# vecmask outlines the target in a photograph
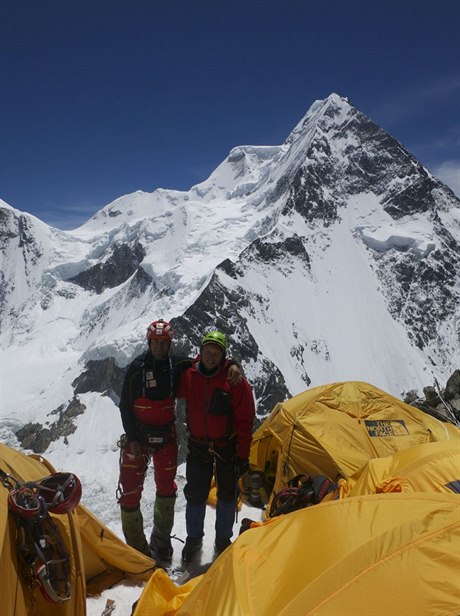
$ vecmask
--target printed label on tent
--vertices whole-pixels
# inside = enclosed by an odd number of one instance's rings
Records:
[[[384,437],[405,436],[409,434],[409,432],[406,427],[404,420],[365,420],[365,424],[370,437]]]
[[[456,480],[446,484],[446,487],[453,491],[454,492],[460,494],[460,480]]]

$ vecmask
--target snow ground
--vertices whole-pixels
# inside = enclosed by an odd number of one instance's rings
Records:
[[[124,583],[104,591],[100,596],[87,598],[87,616],[101,616],[107,599],[115,600],[115,608],[111,615],[116,616],[130,616],[133,604],[141,597],[144,585],[132,585]],[[178,495],[173,533],[178,539],[173,541],[174,553],[171,567],[181,567],[181,554],[183,543],[179,539],[184,541],[186,536],[185,525],[185,501],[183,497],[184,480],[182,475],[185,474],[185,465],[181,465],[178,475]],[[202,553],[196,564],[204,564],[211,561],[213,554],[215,511],[213,507],[207,506],[205,522],[205,534]],[[249,518],[253,520],[262,520],[262,510],[253,508],[243,504],[233,528],[233,540],[237,539],[242,519]],[[121,524],[113,521],[109,526],[122,538]],[[146,516],[144,515],[146,535],[148,540],[152,527],[147,522]],[[143,510],[147,503],[143,502]],[[147,500],[144,495],[143,501]]]

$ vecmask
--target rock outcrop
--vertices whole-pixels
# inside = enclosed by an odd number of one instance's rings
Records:
[[[417,393],[413,390],[407,393],[404,398],[405,402],[443,421],[447,421],[455,424],[460,427],[460,370],[455,370],[447,381],[446,386],[442,389],[437,381],[432,385],[424,387],[423,392],[423,397],[419,397]]]

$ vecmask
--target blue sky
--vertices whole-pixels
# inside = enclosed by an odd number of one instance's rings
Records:
[[[405,145],[422,162],[460,193],[460,36],[460,3],[456,0],[330,0],[324,3],[302,0],[1,0],[1,143],[0,196],[11,205],[62,229],[74,228],[116,197],[137,190],[152,191],[159,187],[185,190],[205,179],[234,146],[246,144],[281,144],[314,101],[335,92],[345,97]]]

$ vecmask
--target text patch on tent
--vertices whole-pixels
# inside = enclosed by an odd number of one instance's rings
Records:
[[[458,493],[460,494],[460,480],[456,480],[446,484],[446,487],[453,491],[453,492]]]
[[[404,420],[365,420],[365,424],[370,437],[384,437],[405,436],[409,434],[406,426]]]

